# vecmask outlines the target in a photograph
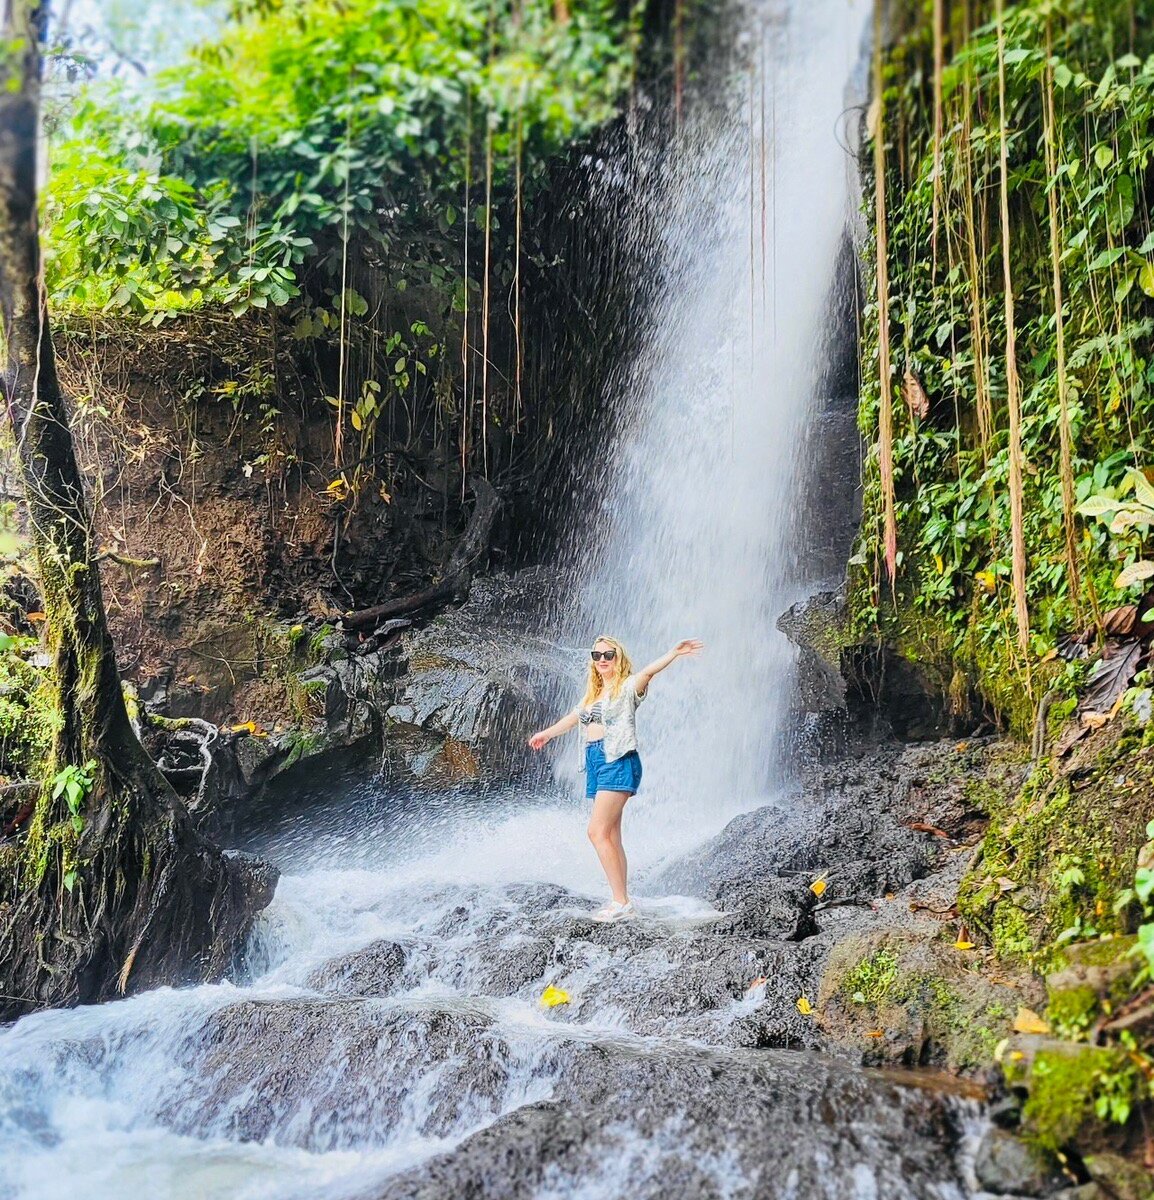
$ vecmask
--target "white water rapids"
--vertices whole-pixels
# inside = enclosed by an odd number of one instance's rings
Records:
[[[849,202],[850,168],[837,133],[868,10],[864,0],[766,0],[747,17],[726,102],[688,117],[657,204],[639,198],[636,236],[661,238],[661,270],[644,350],[619,374],[623,426],[608,437],[597,494],[604,513],[573,635],[619,634],[643,661],[684,635],[705,638],[708,658],[671,669],[640,713],[647,779],[627,818],[626,837],[643,916],[629,944],[589,931],[581,916],[603,898],[604,882],[584,835],[587,813],[560,758],[562,787],[542,795],[398,797],[369,779],[305,825],[293,825],[260,847],[285,873],[256,934],[244,982],[153,992],[120,1003],[33,1015],[0,1032],[0,1199],[301,1200],[466,1194],[443,1172],[426,1192],[413,1183],[437,1156],[527,1105],[543,1121],[551,1100],[590,1108],[566,1158],[557,1132],[538,1144],[559,1157],[523,1192],[547,1200],[629,1196],[960,1197],[948,1169],[932,1187],[908,1180],[897,1150],[908,1124],[898,1099],[855,1074],[803,1056],[705,1060],[705,1049],[757,1009],[757,993],[676,1015],[661,1006],[684,969],[668,940],[707,927],[716,914],[703,900],[646,891],[653,868],[716,834],[733,814],[768,801],[780,776],[776,753],[789,700],[791,658],[773,620],[796,594],[797,455],[823,353],[822,324]],[[756,1162],[763,1137],[813,1146],[780,1180]],[[590,1080],[604,1078],[611,1097],[652,1073],[653,1091],[606,1115]],[[707,1119],[692,1115],[716,1080],[734,1080]],[[549,1011],[536,1002],[547,985],[566,988],[572,1004]],[[353,969],[387,978],[376,991],[342,987]],[[746,1108],[763,1113],[761,1132],[741,1140]]]

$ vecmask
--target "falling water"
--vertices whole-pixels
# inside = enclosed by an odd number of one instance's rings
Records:
[[[801,449],[827,355],[823,335],[832,292],[853,282],[835,279],[835,260],[849,217],[853,162],[842,144],[849,80],[860,57],[866,6],[859,0],[769,0],[753,7],[733,49],[722,101],[691,107],[659,182],[636,213],[633,237],[658,243],[659,291],[641,348],[613,382],[612,407],[624,414],[621,434],[600,430],[597,482],[583,499],[599,517],[577,546],[577,577],[590,579],[571,629],[574,642],[603,631],[622,638],[639,666],[684,637],[703,637],[707,656],[662,678],[644,715],[646,781],[638,807],[655,797],[665,833],[761,803],[781,775],[781,733],[790,702],[793,655],[774,625],[806,576],[798,564]]]

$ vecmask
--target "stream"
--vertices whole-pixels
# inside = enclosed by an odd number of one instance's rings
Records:
[[[0,1033],[0,1195],[27,1200],[81,1190],[88,1197],[284,1198],[717,1196],[814,1197],[964,1197],[981,1116],[974,1102],[900,1076],[865,1071],[820,1053],[821,1035],[794,1000],[814,988],[838,921],[819,934],[806,888],[790,876],[815,853],[868,855],[874,889],[906,883],[925,869],[917,837],[869,812],[845,817],[844,796],[756,808],[686,855],[649,840],[643,804],[626,820],[640,914],[633,922],[604,927],[588,919],[604,888],[592,853],[584,844],[585,804],[554,792],[519,797],[492,795],[464,811],[447,797],[415,804],[366,784],[317,810],[298,797],[297,814],[246,838],[286,871],[250,950],[250,977],[242,983],[156,991],[105,1006],[33,1014]],[[538,1001],[549,985],[565,990],[570,1002],[548,1009]]]
[[[892,806],[913,773],[932,774],[907,754],[800,778],[787,738],[794,656],[774,622],[827,568],[806,551],[808,435],[823,398],[830,306],[854,281],[835,277],[854,203],[854,164],[843,143],[870,10],[862,0],[763,0],[718,26],[734,44],[717,59],[711,102],[692,109],[651,193],[638,198],[630,234],[659,246],[649,328],[615,383],[623,419],[600,440],[589,504],[576,505],[556,596],[543,598],[559,671],[578,687],[593,632],[617,633],[644,661],[684,635],[704,637],[708,653],[657,678],[639,717],[647,774],[623,826],[639,916],[614,926],[590,921],[606,890],[585,832],[587,814],[571,742],[555,750],[547,782],[421,793],[400,791],[365,766],[286,785],[243,829],[239,845],[274,860],[283,875],[234,982],[153,992],[98,1007],[34,1014],[0,1031],[0,1200],[146,1196],[160,1200],[385,1200],[478,1197],[568,1200],[723,1197],[783,1200],[952,1200],[974,1195],[973,1150],[987,1123],[978,1102],[935,1080],[864,1070],[832,1052],[811,1010],[831,946],[863,916],[847,907],[818,914],[807,880],[834,867],[867,898],[913,886],[934,870],[921,836],[903,828]]]

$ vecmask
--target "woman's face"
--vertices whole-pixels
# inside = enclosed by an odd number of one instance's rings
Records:
[[[597,652],[608,652],[613,656],[608,658],[602,657],[592,660],[599,675],[603,680],[610,679],[614,676],[617,666],[615,648],[602,641],[598,641],[593,648]]]

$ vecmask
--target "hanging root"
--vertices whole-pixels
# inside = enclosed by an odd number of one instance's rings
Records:
[[[202,805],[213,765],[212,747],[220,738],[220,729],[210,722],[193,717],[167,718],[148,713],[146,719],[153,727],[163,730],[169,743],[183,743],[195,746],[200,760],[200,766],[189,766],[173,761],[167,748],[157,760],[157,767],[169,782],[198,778],[196,795],[189,803],[190,810],[198,810]]]

